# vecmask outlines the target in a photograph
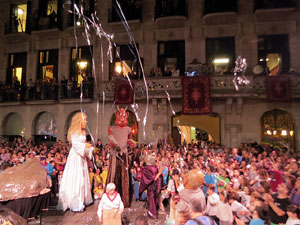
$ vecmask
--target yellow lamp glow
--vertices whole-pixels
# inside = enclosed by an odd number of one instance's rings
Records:
[[[229,59],[227,58],[218,58],[214,59],[213,63],[216,64],[225,64],[229,63]]]
[[[87,66],[87,61],[79,61],[81,62],[77,62],[77,64],[81,70],[85,69]]]
[[[116,62],[115,65],[115,70],[119,75],[122,71],[121,62]]]
[[[269,130],[267,130],[267,134],[270,135],[272,135],[272,132]]]
[[[287,136],[287,131],[286,130],[282,130],[281,135],[283,136]]]
[[[290,136],[293,136],[294,135],[294,131],[292,129],[290,132]]]

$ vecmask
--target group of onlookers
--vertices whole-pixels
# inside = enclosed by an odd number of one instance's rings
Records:
[[[160,199],[158,203],[159,212],[166,211],[168,204],[170,208],[168,223],[173,223],[178,216],[180,206],[176,206],[181,192],[187,187],[183,177],[187,172],[192,170],[202,172],[204,176],[204,181],[201,190],[205,197],[205,205],[198,203],[204,200],[195,198],[187,203],[185,222],[192,225],[198,222],[190,219],[199,219],[204,225],[210,225],[210,217],[218,224],[252,224],[300,224],[299,216],[300,198],[300,171],[299,166],[300,154],[281,149],[274,149],[260,146],[255,143],[242,144],[237,148],[227,148],[221,145],[203,142],[174,146],[170,140],[160,141],[155,145],[140,144],[133,149],[129,148],[129,156],[132,191],[136,201],[146,200],[146,194],[139,191],[145,165],[145,159],[150,155],[155,157],[155,164],[160,172],[161,182]],[[0,170],[26,162],[27,158],[40,157],[41,165],[48,171],[48,175],[52,180],[52,193],[57,194],[58,186],[66,163],[70,144],[59,141],[50,146],[43,144],[39,146],[35,145],[31,139],[26,140],[18,137],[12,143],[4,142],[0,145]],[[94,199],[99,199],[103,196],[106,182],[110,146],[102,144],[100,139],[95,145],[99,150],[93,161],[87,161],[90,169],[90,180]]]

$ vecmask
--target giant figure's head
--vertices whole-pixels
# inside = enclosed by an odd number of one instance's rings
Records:
[[[193,169],[184,174],[183,177],[184,188],[187,189],[196,189],[202,185],[204,181],[204,176],[202,172],[196,169]]]
[[[117,105],[117,110],[119,111],[115,111],[116,121],[115,119],[115,124],[116,126],[125,127],[128,125],[128,120],[127,120],[129,113],[125,111],[127,111],[127,107],[123,108],[119,108]]]

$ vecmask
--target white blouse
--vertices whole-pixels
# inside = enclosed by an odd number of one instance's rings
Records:
[[[107,210],[114,209],[118,209],[122,212],[124,210],[124,206],[119,193],[115,192],[114,196],[111,198],[109,197],[107,193],[103,194],[103,195],[99,204],[97,214],[100,219],[102,216],[102,211],[103,209]]]

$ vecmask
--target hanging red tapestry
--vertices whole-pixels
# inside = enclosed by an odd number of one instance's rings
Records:
[[[291,100],[291,89],[290,78],[286,75],[282,75],[278,76],[270,76],[266,78],[266,85],[267,97],[268,101],[277,102],[286,102]]]
[[[114,96],[115,104],[119,105],[120,104],[131,104],[133,103],[134,91],[133,92],[134,86],[134,84],[131,80],[132,87],[133,87],[132,89],[128,80],[121,79],[117,79],[115,82],[115,89]]]
[[[182,108],[183,114],[210,114],[211,110],[210,91],[210,77],[206,76],[197,76],[195,77],[183,77],[182,80],[182,98],[183,96],[182,104]]]

